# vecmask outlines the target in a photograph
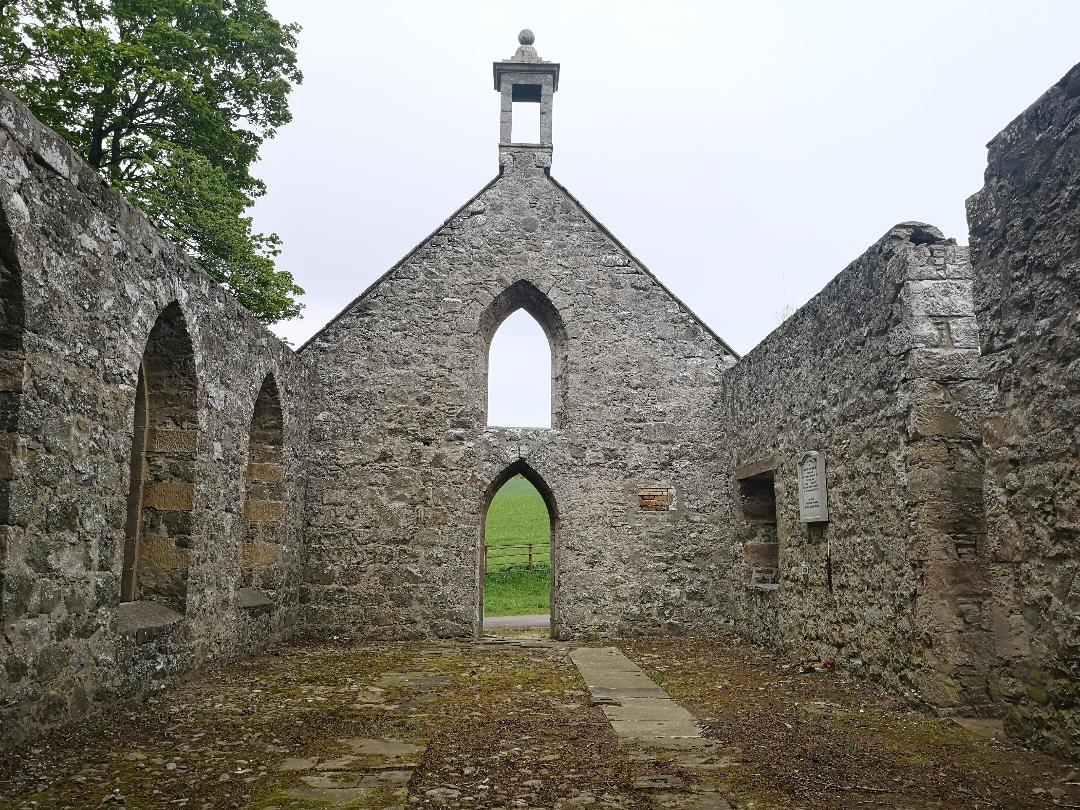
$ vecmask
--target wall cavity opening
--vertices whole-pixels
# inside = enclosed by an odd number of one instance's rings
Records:
[[[284,485],[283,422],[279,391],[275,379],[269,373],[264,379],[255,403],[250,432],[244,508],[244,536],[240,563],[242,585],[273,594],[284,585],[284,573],[281,566],[283,550],[283,491]]]
[[[549,626],[554,627],[558,594],[558,576],[556,542],[559,520],[554,496],[546,483],[525,461],[519,460],[508,467],[492,481],[486,492],[480,517],[479,589],[480,633],[486,617],[509,615],[546,615]]]
[[[488,424],[509,427],[551,427],[551,351],[547,338],[540,324],[523,309],[519,309],[504,320],[491,341],[488,360]]]
[[[559,428],[564,417],[565,402],[567,337],[565,325],[549,299],[530,282],[522,280],[515,283],[496,296],[481,316],[479,327],[480,338],[483,342],[483,367],[477,369],[476,390],[482,401],[481,406],[485,425]],[[512,315],[517,315],[507,331],[507,344],[492,348],[496,333],[503,337],[501,327]],[[546,361],[543,349],[545,341],[547,346]]]
[[[181,309],[175,302],[164,309],[150,332],[137,377],[137,386],[132,421],[132,437],[126,531],[121,592],[121,602],[152,601],[182,613],[186,607],[188,576],[195,532],[195,491],[198,457],[197,382],[193,347]]]
[[[12,525],[14,521],[11,512],[12,486],[19,473],[22,444],[18,428],[20,399],[25,386],[26,368],[23,345],[24,333],[24,305],[21,273],[17,261],[14,240],[4,209],[0,205],[0,526]],[[9,603],[7,589],[7,552],[8,532],[0,529],[0,618],[17,611]]]
[[[512,86],[511,97],[511,142],[518,144],[541,144],[541,109],[542,87],[538,84],[516,84]]]
[[[743,550],[744,560],[748,570],[748,583],[752,586],[775,586],[779,580],[779,551],[775,486],[775,469],[761,470],[760,466],[748,465],[749,469],[744,469],[741,476],[737,473],[740,509],[744,525],[742,534],[744,538]]]

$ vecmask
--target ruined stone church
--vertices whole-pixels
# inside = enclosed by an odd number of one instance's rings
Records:
[[[496,490],[518,473],[543,495],[552,523],[552,634],[558,638],[712,633],[723,627],[790,654],[826,659],[953,714],[1004,717],[1009,734],[1064,757],[1080,756],[1080,81],[1076,66],[990,142],[985,187],[969,199],[970,248],[922,222],[896,224],[746,356],[740,357],[619,242],[552,174],[552,118],[561,65],[540,59],[526,30],[513,57],[492,66],[501,105],[498,175],[296,352],[274,337],[5,90],[0,97],[0,735],[9,745],[211,662],[254,652],[298,633],[391,639],[471,638],[483,633],[483,517]],[[505,318],[523,308],[544,328],[551,349],[552,427],[510,430],[487,425],[487,356],[492,337]],[[539,105],[540,143],[512,142],[514,101]]]

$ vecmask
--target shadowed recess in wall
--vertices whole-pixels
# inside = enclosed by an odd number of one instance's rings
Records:
[[[24,385],[25,371],[25,360],[23,352],[23,305],[22,282],[16,259],[13,236],[3,206],[0,204],[0,527],[11,524],[11,482],[16,478],[20,445],[17,430],[19,397]],[[5,577],[7,550],[7,532],[0,529],[0,617],[5,616],[8,611]]]
[[[282,551],[282,495],[284,472],[282,451],[283,443],[283,421],[278,387],[272,375],[266,375],[256,400],[251,425],[244,511],[245,530],[241,562],[242,585],[272,592],[283,586],[281,569]]]
[[[173,302],[162,312],[150,333],[138,375],[138,386],[134,411],[124,568],[121,601],[152,600],[180,612],[185,610],[193,534],[198,434],[196,398],[197,386],[193,347],[180,306]]]

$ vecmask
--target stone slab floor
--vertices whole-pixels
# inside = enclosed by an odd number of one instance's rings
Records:
[[[1080,807],[1080,773],[1067,765],[931,715],[838,672],[809,672],[733,638],[637,639],[589,650],[514,631],[481,643],[387,643],[305,642],[199,674],[139,704],[122,705],[19,750],[0,753],[0,807],[7,808],[503,808],[873,808]]]

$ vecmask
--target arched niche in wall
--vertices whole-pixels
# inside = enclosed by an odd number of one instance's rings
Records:
[[[12,484],[18,474],[21,443],[18,430],[19,408],[25,380],[24,329],[24,306],[21,274],[16,257],[14,239],[3,205],[0,203],[0,527],[13,524],[10,506]],[[7,548],[8,532],[0,528],[0,618],[16,610],[9,603],[7,589]]]
[[[121,596],[123,602],[152,601],[182,613],[186,607],[188,576],[195,534],[195,503],[198,468],[198,442],[197,383],[194,350],[186,322],[177,302],[163,309],[149,335],[138,372],[136,396],[133,412],[127,521]]]
[[[269,373],[264,379],[255,403],[250,430],[244,506],[244,532],[240,566],[242,586],[273,593],[281,587],[283,574],[281,568],[283,544],[282,531],[284,470],[283,449],[283,420],[279,389],[273,376]]]
[[[564,321],[548,297],[532,283],[526,280],[519,280],[508,287],[491,302],[481,315],[479,327],[485,351],[484,356],[483,386],[480,392],[484,402],[485,424],[490,424],[490,415],[488,409],[490,385],[489,374],[491,343],[498,329],[508,317],[519,310],[523,310],[539,324],[546,336],[550,353],[550,398],[551,410],[550,427],[557,428],[562,426],[565,415],[566,377],[568,338]]]

